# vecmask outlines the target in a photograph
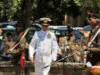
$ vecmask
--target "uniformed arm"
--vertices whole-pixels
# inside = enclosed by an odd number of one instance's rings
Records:
[[[88,38],[91,32],[90,31],[86,31],[82,30],[81,31],[84,35],[87,39]]]
[[[33,61],[33,57],[35,52],[36,42],[36,31],[29,45],[29,58],[32,62]]]
[[[84,35],[87,39],[88,38],[91,32],[92,28],[89,24],[88,26],[86,26],[82,29],[80,30]]]
[[[52,61],[56,61],[57,58],[57,54],[60,49],[57,42],[56,37],[57,36],[53,35],[52,48]]]

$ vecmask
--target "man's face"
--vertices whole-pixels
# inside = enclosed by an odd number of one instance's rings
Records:
[[[94,18],[90,18],[89,23],[94,26],[97,25],[97,20]]]
[[[43,23],[42,28],[45,32],[46,31],[48,30],[49,23],[48,25],[44,25]]]

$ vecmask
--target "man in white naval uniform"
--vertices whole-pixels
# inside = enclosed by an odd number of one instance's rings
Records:
[[[50,66],[52,62],[52,61],[56,61],[57,57],[57,53],[59,49],[59,47],[57,43],[56,36],[55,37],[54,33],[53,33],[48,30],[49,22],[52,20],[49,18],[40,18],[41,23],[42,27],[43,28],[39,31],[36,31],[33,37],[29,46],[29,56],[30,60],[34,62],[35,64],[35,74],[38,75],[48,75],[49,69],[50,71]],[[34,61],[33,59],[34,57]]]

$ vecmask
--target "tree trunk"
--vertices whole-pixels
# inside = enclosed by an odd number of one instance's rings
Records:
[[[21,26],[25,28],[25,29],[29,26],[31,25],[32,13],[32,9],[33,1],[35,0],[22,0],[21,12],[22,16],[23,17],[20,17],[19,21],[23,22],[20,24],[23,24],[19,26]]]

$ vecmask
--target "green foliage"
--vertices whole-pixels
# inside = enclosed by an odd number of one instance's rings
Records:
[[[78,17],[76,16],[80,15],[80,6],[77,5],[74,1],[75,0],[71,0],[69,1],[66,3],[67,2],[63,2],[62,7],[63,10],[62,10],[64,14],[66,13],[71,16],[74,17]]]
[[[4,3],[0,2],[0,20],[3,15],[3,4]]]
[[[75,4],[78,6],[82,6],[83,0],[74,0]]]
[[[65,14],[67,13],[67,15],[69,15],[73,17],[78,17],[76,16],[80,15],[80,10],[86,9],[84,8],[87,7],[92,6],[90,5],[87,4],[87,6],[85,6],[87,2],[87,1],[91,1],[92,3],[92,5],[94,7],[91,7],[97,11],[100,7],[99,6],[100,0],[0,0],[0,21],[16,20],[22,19],[25,20],[30,20],[31,17],[33,20],[40,19],[38,18],[46,16],[52,18],[55,22],[55,24],[61,24],[63,20]],[[33,13],[32,14],[32,15],[29,14]]]
[[[16,12],[19,5],[20,0],[4,0],[0,1],[0,18],[1,16],[0,21],[5,21],[12,20],[15,12]]]

